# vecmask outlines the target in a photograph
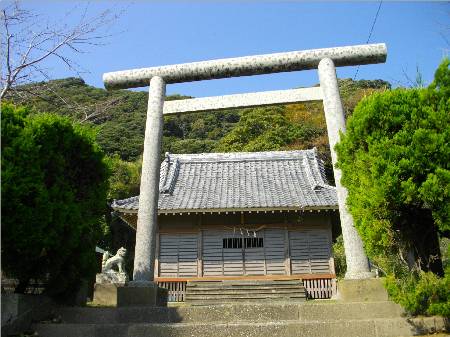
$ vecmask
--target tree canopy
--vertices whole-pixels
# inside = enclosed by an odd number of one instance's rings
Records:
[[[224,152],[247,151],[251,152],[258,151],[280,150],[285,146],[295,141],[300,142],[313,138],[323,133],[324,130],[309,123],[307,125],[294,123],[288,118],[284,107],[269,107],[265,108],[258,108],[245,110],[239,121],[231,131],[224,137],[220,141],[215,150]]]
[[[408,263],[406,253],[413,253],[415,259],[423,270],[443,271],[439,264],[439,251],[436,245],[436,231],[448,236],[450,227],[450,153],[448,147],[450,140],[450,121],[449,106],[450,72],[448,68],[449,61],[447,59],[436,71],[435,81],[427,89],[398,89],[372,95],[359,103],[347,124],[347,132],[336,147],[339,159],[338,165],[343,171],[342,183],[349,189],[348,206],[355,220],[355,224],[362,236],[369,254],[373,257],[385,255],[386,250]]]
[[[49,114],[29,115],[25,108],[16,108],[10,104],[2,104],[1,154],[2,220],[2,269],[9,276],[19,279],[18,292],[24,291],[30,279],[48,279],[48,289],[54,294],[59,294],[74,290],[78,285],[81,278],[90,276],[96,269],[95,246],[102,233],[101,222],[105,212],[108,187],[109,170],[104,160],[104,155],[94,140],[95,136],[91,129],[73,123],[67,118]]]

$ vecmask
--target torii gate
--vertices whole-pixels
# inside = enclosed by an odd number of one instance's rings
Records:
[[[160,171],[159,159],[161,146],[163,123],[163,114],[179,114],[189,112],[290,103],[315,100],[323,100],[325,114],[338,200],[340,217],[347,263],[346,279],[363,279],[372,277],[362,242],[353,224],[353,220],[346,207],[347,190],[341,185],[341,171],[335,167],[337,159],[334,147],[340,137],[339,132],[345,132],[345,119],[336,76],[335,66],[351,66],[385,62],[387,55],[386,44],[372,44],[289,52],[213,60],[105,73],[103,79],[106,89],[122,89],[147,86],[150,84],[145,134],[136,239],[133,279],[132,285],[153,287],[155,250]],[[273,73],[304,70],[318,68],[320,87],[222,96],[164,102],[166,84]]]

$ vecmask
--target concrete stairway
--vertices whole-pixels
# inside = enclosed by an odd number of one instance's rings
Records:
[[[287,280],[247,281],[249,280],[241,281],[234,280],[232,281],[202,281],[188,282],[186,288],[186,295],[185,299],[186,303],[195,305],[216,304],[238,302],[262,302],[266,301],[275,302],[302,302],[306,300],[306,294],[305,289],[301,280]]]
[[[231,304],[200,306],[187,306],[163,308],[62,308],[59,312],[61,323],[38,323],[34,327],[40,337],[142,337],[189,336],[240,337],[288,337],[292,336],[305,337],[372,337],[411,336],[440,329],[445,325],[444,319],[435,317],[411,320],[402,317],[402,308],[391,302],[343,303],[328,301],[312,301],[303,303],[289,304],[254,303],[244,304]]]

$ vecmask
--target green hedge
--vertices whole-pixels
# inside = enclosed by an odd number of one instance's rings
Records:
[[[31,279],[48,279],[47,293],[56,296],[63,296],[75,292],[82,278],[90,277],[96,270],[95,246],[102,233],[103,216],[105,215],[109,172],[103,153],[94,141],[95,135],[91,129],[73,123],[67,118],[49,114],[30,116],[25,108],[17,108],[10,104],[2,104],[1,156],[2,234],[1,238],[2,268],[6,275],[19,279],[18,292],[23,292]]]

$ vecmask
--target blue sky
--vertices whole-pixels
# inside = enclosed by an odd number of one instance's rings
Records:
[[[229,57],[360,44],[365,44],[380,2],[253,2],[189,2],[185,1],[171,2],[138,1],[132,2],[108,1],[95,1],[90,3],[82,1],[80,8],[87,7],[91,16],[111,6],[117,12],[125,10],[111,29],[112,37],[108,38],[105,46],[88,48],[88,53],[75,56],[78,63],[91,72],[83,75],[86,83],[103,88],[102,77],[103,72]],[[371,38],[370,43],[387,43],[388,56],[386,64],[360,66],[357,79],[384,79],[395,85],[408,84],[405,74],[414,80],[417,66],[427,84],[432,80],[434,71],[450,47],[450,4],[443,2],[383,2]],[[198,97],[309,86],[318,82],[317,71],[308,71],[169,85],[167,89],[168,94],[177,93]],[[24,1],[24,7],[48,16],[57,22],[68,11],[78,4],[74,1]],[[45,66],[51,69],[52,78],[61,78],[75,75],[57,60],[48,61]],[[356,67],[338,68],[338,76],[342,78],[355,77]],[[80,11],[76,10],[70,20],[76,20]]]

